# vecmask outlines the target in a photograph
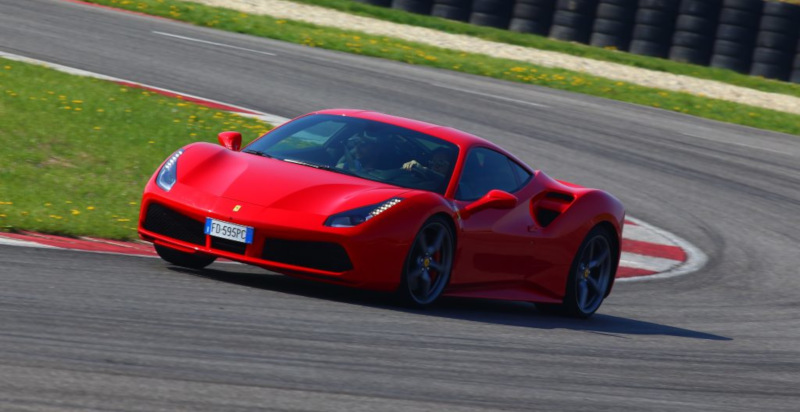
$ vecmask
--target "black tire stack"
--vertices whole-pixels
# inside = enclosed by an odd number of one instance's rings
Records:
[[[592,24],[597,6],[597,0],[558,0],[556,4],[555,11],[553,18],[553,23],[550,29],[549,37],[561,40],[578,42],[586,44],[589,40]]]
[[[800,83],[800,40],[798,40],[795,57],[794,61],[792,74],[789,81],[796,83]]]
[[[454,20],[463,21],[468,21],[470,16],[472,0],[433,0],[433,4],[431,14],[433,16]]]
[[[392,0],[391,7],[397,9],[419,14],[430,14],[432,6],[432,0]]]
[[[590,41],[590,45],[601,47],[612,47],[619,50],[628,50],[632,30],[634,22],[636,7],[636,0],[599,0],[593,27],[593,31]]]
[[[490,0],[473,0],[472,5],[472,9],[469,22],[476,25],[494,27],[503,29],[507,29],[509,26],[513,4],[513,2],[508,0],[504,1]]]
[[[759,27],[750,74],[763,77],[784,80],[788,80],[791,74],[792,62],[795,56],[798,33],[798,26],[800,22],[800,7],[787,3],[765,2]]]
[[[672,41],[669,58],[675,61],[701,65],[708,65],[711,54],[715,36],[720,7],[720,0],[682,0],[679,9],[678,17],[675,24],[675,31]]]
[[[510,30],[518,32],[545,35],[549,33],[556,0],[516,0],[512,13],[512,18],[509,25]]]
[[[355,1],[368,4],[374,5],[376,6],[389,7],[391,6],[392,0],[355,0]]]
[[[632,53],[657,57],[668,57],[672,37],[674,33],[674,24],[677,17],[678,0],[639,0],[639,6],[636,12],[631,44],[628,50]]]
[[[748,73],[751,65],[751,58],[754,46],[763,4],[763,0],[723,0],[723,3],[716,32],[716,38],[709,66],[733,70],[742,73]]]

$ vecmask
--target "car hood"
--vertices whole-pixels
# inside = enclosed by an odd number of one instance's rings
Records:
[[[197,144],[187,147],[178,164],[178,183],[213,196],[265,207],[327,215],[354,208],[382,202],[401,195],[410,190],[348,175],[245,153],[235,152],[210,144]]]

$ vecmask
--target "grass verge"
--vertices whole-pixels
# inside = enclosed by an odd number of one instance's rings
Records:
[[[800,135],[800,116],[687,94],[649,88],[561,69],[542,67],[520,62],[455,51],[379,36],[370,35],[259,15],[250,15],[233,10],[174,0],[87,0],[92,2],[179,20],[203,26],[281,40],[311,47],[319,47],[456,71],[586,94],[675,111],[701,117],[774,131]]]
[[[148,178],[164,158],[181,146],[199,140],[216,141],[216,132],[228,129],[239,129],[252,138],[268,130],[270,126],[262,122],[105,81],[75,76],[42,67],[0,58],[0,144],[4,148],[0,154],[0,231],[27,230],[74,236],[89,235],[118,239],[134,239],[142,189]]]
[[[478,26],[456,21],[360,3],[350,0],[289,0],[298,3],[302,3],[329,8],[357,15],[398,23],[429,28],[449,33],[469,35],[486,40],[557,52],[659,71],[717,81],[768,92],[785,94],[800,97],[800,84],[789,83],[741,74],[730,70],[687,64],[664,59],[638,55],[608,49],[551,39],[542,36],[512,32],[507,30]]]

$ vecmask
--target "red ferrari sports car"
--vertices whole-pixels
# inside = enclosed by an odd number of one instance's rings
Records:
[[[163,162],[145,187],[138,228],[141,238],[153,242],[160,257],[175,265],[200,269],[222,257],[305,279],[380,291],[393,291],[410,305],[427,306],[442,295],[527,301],[577,317],[588,317],[596,311],[612,288],[619,259],[624,207],[609,193],[554,180],[492,143],[459,130],[369,111],[353,110],[325,110],[301,116],[278,127],[241,149],[241,133],[220,132],[219,145],[195,142],[180,149]]]

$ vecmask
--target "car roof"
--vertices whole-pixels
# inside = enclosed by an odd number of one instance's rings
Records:
[[[492,147],[500,151],[506,152],[496,145],[482,138],[457,129],[397,116],[395,116],[373,111],[353,109],[329,109],[310,113],[313,114],[319,114],[338,115],[358,118],[376,121],[393,125],[419,132],[451,142],[463,148],[467,148],[475,145]]]

